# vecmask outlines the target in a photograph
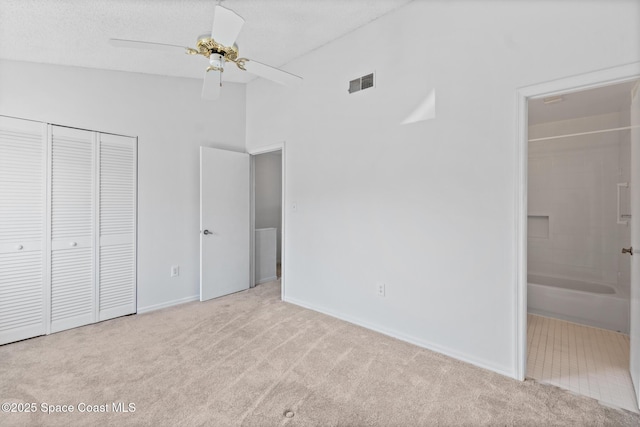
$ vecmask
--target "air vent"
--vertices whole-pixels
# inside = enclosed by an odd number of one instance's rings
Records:
[[[369,88],[374,87],[374,74],[372,73],[353,80],[349,84],[349,88],[348,93],[352,93]]]
[[[361,90],[361,79],[360,78],[350,81],[349,88],[349,93],[357,92],[357,91]]]
[[[370,75],[363,76],[361,79],[361,86],[362,90],[372,87],[373,87],[374,83],[373,78],[374,77],[373,74],[368,74]]]

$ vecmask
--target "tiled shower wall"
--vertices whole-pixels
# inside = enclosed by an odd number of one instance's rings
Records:
[[[629,246],[630,233],[627,226],[617,224],[617,184],[630,180],[630,136],[628,130],[548,140],[529,143],[528,207],[530,218],[530,231],[528,241],[528,269],[530,274],[563,277],[609,284],[615,287],[621,296],[629,297],[630,267],[628,255],[621,255],[621,248]],[[529,139],[627,126],[629,122],[628,112],[603,115],[534,125],[529,127]],[[622,213],[629,213],[628,190],[622,190]]]

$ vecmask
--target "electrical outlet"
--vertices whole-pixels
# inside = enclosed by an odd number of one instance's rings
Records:
[[[383,297],[385,296],[385,284],[383,283],[378,283],[377,286],[377,295]]]
[[[173,265],[175,266],[171,266],[171,277],[174,277],[179,276],[180,271],[180,267],[177,265]]]

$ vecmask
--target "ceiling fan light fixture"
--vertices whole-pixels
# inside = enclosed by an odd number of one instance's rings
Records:
[[[219,71],[223,72],[224,70],[224,59],[222,55],[217,53],[215,54],[211,54],[209,58],[209,61],[210,65],[207,69],[207,71]]]

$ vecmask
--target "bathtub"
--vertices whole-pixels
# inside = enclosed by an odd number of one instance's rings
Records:
[[[607,285],[553,277],[534,275],[529,275],[527,297],[528,313],[556,318],[587,325],[616,331],[629,334],[629,301],[616,294],[616,290],[612,287]]]

